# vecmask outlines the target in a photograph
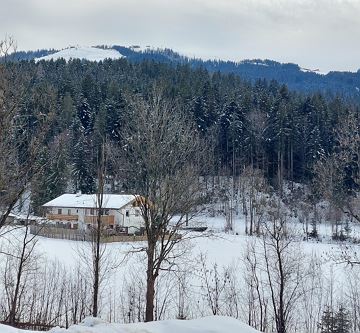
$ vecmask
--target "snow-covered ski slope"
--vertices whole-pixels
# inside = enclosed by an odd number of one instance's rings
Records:
[[[49,55],[35,59],[35,61],[46,60],[54,60],[63,59],[67,61],[71,59],[83,59],[91,61],[101,61],[107,59],[118,59],[124,56],[114,49],[103,49],[95,47],[83,47],[77,46],[79,47],[70,47]]]
[[[202,333],[255,333],[259,332],[236,319],[228,317],[214,316],[191,320],[170,320],[147,323],[121,324],[107,323],[95,318],[86,318],[82,324],[72,326],[68,329],[58,328],[54,328],[49,331],[52,333],[145,333]],[[0,325],[0,333],[34,333],[31,331],[20,330],[3,325]]]

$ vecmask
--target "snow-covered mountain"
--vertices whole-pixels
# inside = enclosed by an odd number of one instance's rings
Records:
[[[64,49],[60,51],[56,51],[52,49],[45,49],[34,51],[20,51],[13,54],[14,59],[17,61],[36,59],[34,61],[64,58],[66,60],[74,58],[86,59],[92,61],[99,61],[107,58],[116,59],[124,57],[130,62],[136,63],[144,61],[152,61],[174,65],[183,64],[188,65],[192,68],[204,68],[211,72],[221,72],[225,74],[233,73],[238,75],[243,79],[255,82],[259,79],[265,79],[268,81],[275,80],[282,84],[286,84],[290,89],[308,93],[317,92],[322,92],[325,94],[336,94],[360,100],[360,69],[357,73],[351,72],[332,72],[326,73],[319,70],[304,68],[292,63],[280,63],[276,61],[260,59],[245,60],[239,61],[215,60],[206,60],[184,56],[170,49],[164,48],[156,48],[149,45],[142,46],[138,45],[125,46],[117,45],[113,45],[108,47],[73,47]]]
[[[71,59],[83,59],[91,61],[101,61],[105,59],[118,59],[124,57],[121,53],[114,49],[104,49],[96,47],[82,47],[78,46],[76,47],[72,47],[61,50],[55,53],[51,54],[35,59],[35,61],[46,60],[52,60],[63,59],[67,61]]]

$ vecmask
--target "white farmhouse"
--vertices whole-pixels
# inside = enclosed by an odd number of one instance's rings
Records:
[[[66,224],[69,228],[80,229],[85,229],[95,225],[97,220],[98,205],[96,194],[79,194],[64,194],[48,202],[43,205],[46,211],[46,218],[53,221],[58,224]],[[127,232],[130,234],[143,230],[144,223],[137,202],[135,195],[104,194],[103,199],[103,207],[102,224],[108,229],[112,229],[123,232]]]

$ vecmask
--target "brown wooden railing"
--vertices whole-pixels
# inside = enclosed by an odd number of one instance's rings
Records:
[[[50,220],[54,220],[69,221],[77,221],[78,219],[78,215],[73,215],[55,214],[46,214],[46,218]]]
[[[107,216],[101,216],[101,221],[103,225],[113,225],[115,224],[115,220],[114,216],[110,215],[105,215]],[[99,218],[95,215],[91,216],[85,216],[84,221],[87,224],[96,224],[97,222],[97,218]]]

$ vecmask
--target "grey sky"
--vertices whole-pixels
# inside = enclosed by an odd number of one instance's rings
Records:
[[[0,31],[4,34],[12,35],[17,41],[19,49],[62,48],[76,44],[84,45],[105,44],[131,45],[135,44],[159,47],[169,47],[186,55],[207,58],[216,58],[238,60],[249,58],[267,58],[284,62],[294,62],[304,67],[325,71],[332,70],[350,70],[355,71],[360,68],[360,0],[193,0],[1,0]]]

